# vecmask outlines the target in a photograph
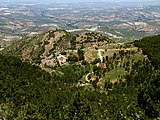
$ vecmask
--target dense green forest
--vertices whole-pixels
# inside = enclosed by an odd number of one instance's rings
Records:
[[[112,85],[110,81],[106,81],[105,86],[105,91],[100,92],[99,88],[94,86],[90,88],[86,89],[86,87],[79,87],[75,85],[88,71],[89,62],[83,65],[78,65],[74,63],[70,65],[66,66],[58,66],[54,69],[61,72],[54,72],[50,74],[40,69],[39,67],[23,62],[19,59],[15,57],[0,55],[0,118],[4,118],[8,120],[108,120],[153,120],[151,119],[160,120],[160,85],[159,58],[158,52],[160,49],[158,44],[160,43],[160,36],[153,37],[146,38],[135,42],[135,45],[142,48],[143,52],[148,55],[149,61],[148,59],[140,60],[134,63],[131,67],[131,72],[124,76],[125,81],[120,80],[120,82]],[[157,68],[156,63],[158,66]]]
[[[143,52],[143,54],[147,55],[150,60],[152,64],[156,69],[160,69],[160,35],[155,36],[147,37],[146,37],[141,40],[142,41],[137,41],[135,42],[135,46],[137,46],[141,48],[142,48]]]

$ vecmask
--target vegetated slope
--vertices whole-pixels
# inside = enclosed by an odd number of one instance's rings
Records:
[[[2,50],[3,54],[11,55],[16,56],[17,56],[23,60],[27,61],[31,63],[40,64],[42,59],[46,59],[45,58],[50,56],[53,53],[59,53],[70,48],[74,47],[74,36],[67,32],[63,30],[53,30],[55,31],[50,31],[43,34],[41,34],[31,37],[27,37],[22,40],[19,41],[14,43],[14,44],[8,47],[3,51]]]
[[[98,109],[98,103],[97,101],[101,98],[106,97],[98,93],[92,91],[88,92],[82,89],[78,89],[73,86],[72,82],[76,82],[75,77],[79,78],[76,73],[77,73],[79,66],[70,66],[67,68],[63,68],[63,72],[66,73],[65,75],[60,77],[55,74],[53,79],[49,74],[37,67],[29,65],[14,57],[0,55],[0,67],[1,65],[0,74],[0,118],[3,118],[11,120],[16,119],[16,120],[29,119],[43,120],[62,119],[72,119],[76,118],[87,119],[91,118],[98,119],[103,110]]]
[[[88,65],[82,66],[74,64],[67,66],[56,68],[64,73],[61,75],[54,74],[51,76],[47,73],[43,71],[39,68],[20,61],[18,58],[0,55],[0,67],[1,65],[0,74],[0,96],[0,117],[2,117],[10,120],[17,119],[29,119],[46,120],[58,119],[62,120],[64,119],[68,120],[73,119],[96,119],[100,120],[109,119],[113,120],[118,119],[142,119],[149,120],[154,118],[158,119],[159,113],[159,99],[160,83],[159,81],[160,75],[153,70],[151,64],[147,61],[139,61],[134,63],[131,73],[126,76],[126,81],[120,81],[116,84],[110,84],[110,82],[105,83],[105,88],[103,92],[96,86],[94,81],[90,85],[85,87],[75,86],[75,82],[76,84],[88,70]]]
[[[0,67],[1,65],[0,74],[0,96],[1,94],[0,101],[0,117],[11,120],[15,119],[20,120],[25,119],[48,120],[57,119],[62,120],[67,119],[65,120],[76,119],[97,119],[101,120],[106,119],[113,119],[119,118],[120,110],[117,111],[117,108],[123,108],[124,111],[127,104],[122,104],[123,102],[121,95],[115,94],[110,93],[109,95],[103,93],[99,93],[98,88],[96,92],[89,88],[88,89],[81,87],[77,87],[73,85],[78,77],[79,80],[84,73],[80,71],[81,67],[76,65],[67,66],[63,68],[64,76],[57,76],[56,74],[52,77],[47,73],[34,66],[32,66],[26,63],[22,62],[18,59],[14,57],[11,57],[0,55]],[[122,102],[117,102],[120,100]]]
[[[56,66],[51,68],[57,72],[54,72],[50,75],[36,67],[22,62],[18,58],[0,55],[0,65],[3,69],[0,69],[0,86],[2,86],[0,90],[0,116],[4,117],[11,120],[14,119],[42,119],[46,120],[58,119],[62,120],[79,119],[85,119],[83,120],[92,119],[100,120],[109,119],[113,120],[118,119],[140,119],[144,120],[159,119],[160,115],[160,83],[159,79],[160,79],[159,69],[155,70],[148,60],[149,59],[139,59],[138,53],[137,49],[132,51],[128,48],[122,48],[120,49],[116,49],[116,53],[113,53],[113,56],[104,58],[103,63],[98,60],[91,62],[83,60],[81,65],[77,63],[81,62],[77,59],[75,60],[79,62],[70,62],[70,64],[65,66]],[[118,79],[114,82],[110,79],[105,77],[105,75],[110,75],[113,69],[114,73],[120,75]],[[93,74],[89,78],[89,82],[84,79],[89,73]],[[124,76],[117,72],[120,70],[125,72]],[[131,45],[128,44],[123,46],[126,47]],[[83,53],[83,51],[79,50],[79,53]],[[155,49],[159,48],[159,46],[156,46]],[[45,51],[44,54],[48,54]],[[112,45],[115,47],[115,44]],[[107,51],[105,51],[107,55]]]
[[[153,65],[155,66],[153,67],[160,69],[160,35],[156,35],[158,36],[154,36],[146,37],[139,41],[136,41],[134,44],[139,47],[142,48],[143,52],[143,54],[148,55],[148,57]]]
[[[38,110],[37,105],[40,104],[44,104],[46,100],[42,98],[44,98],[48,96],[50,96],[45,93],[48,91],[44,91],[47,89],[47,81],[50,81],[50,75],[44,71],[37,67],[29,65],[29,64],[21,62],[22,61],[14,57],[12,57],[0,55],[0,105],[0,116],[2,116],[7,119],[13,120],[14,118],[18,119],[22,119],[22,117],[24,117],[23,119],[28,119],[32,116],[35,116],[35,118],[38,118],[38,116],[44,116],[41,114],[37,114]]]
[[[74,61],[78,62],[78,60],[84,60],[84,56],[83,55],[86,48],[95,46],[100,45],[106,45],[111,42],[113,41],[99,33],[93,33],[95,32],[76,35],[68,32],[64,30],[52,30],[54,31],[49,31],[45,33],[33,36],[27,37],[19,41],[18,41],[11,45],[5,48],[1,53],[5,55],[9,55],[17,57],[29,63],[34,64],[39,66],[45,70],[51,72],[53,72],[51,68],[60,64],[59,60],[60,61],[63,59],[65,59],[67,65],[67,61]]]

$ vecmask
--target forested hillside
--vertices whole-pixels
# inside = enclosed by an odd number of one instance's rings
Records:
[[[141,48],[142,48],[143,52],[143,54],[147,55],[151,62],[153,64],[155,68],[160,69],[160,35],[155,36],[147,37],[146,37],[141,40],[142,41],[137,41],[135,42],[135,46],[137,46]]]
[[[111,56],[106,56],[102,62],[97,58],[93,61],[90,61],[78,59],[76,61],[69,61],[67,65],[49,67],[52,71],[50,74],[36,65],[31,64],[21,61],[19,58],[10,56],[6,54],[4,55],[0,54],[0,118],[4,118],[8,120],[80,120],[139,120],[156,120],[160,119],[160,77],[159,66],[157,67],[154,60],[156,59],[157,66],[159,63],[159,44],[159,36],[155,36],[147,38],[135,42],[136,46],[140,47],[139,49],[134,47],[132,44],[127,44],[116,49],[114,48],[110,49],[108,48],[108,54]],[[148,55],[148,58],[142,56],[140,48],[144,51],[142,52]],[[110,54],[111,50],[120,50],[114,54]],[[112,43],[109,47],[117,45]],[[78,53],[84,53],[80,49]],[[101,49],[97,52],[101,54]],[[83,59],[83,54],[81,54]]]

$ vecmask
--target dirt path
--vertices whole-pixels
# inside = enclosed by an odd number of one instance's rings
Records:
[[[92,74],[93,73],[88,73],[85,78],[86,81],[89,82],[90,82],[90,79],[89,81],[88,76]]]
[[[105,52],[105,50],[103,49],[98,49],[98,55],[101,61],[102,64],[103,60],[103,55],[102,57],[101,52]]]
[[[0,48],[0,52],[1,51],[5,48]]]

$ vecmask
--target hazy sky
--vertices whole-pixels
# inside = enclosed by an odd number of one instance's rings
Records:
[[[137,2],[152,1],[158,1],[159,3],[160,0],[0,0],[0,1],[4,1],[2,2],[6,1],[15,2],[15,1],[20,2],[24,2],[22,1],[27,2],[31,1],[36,2],[43,2],[41,1],[46,2],[53,2],[51,3],[58,2]]]
[[[14,3],[19,2],[24,3],[22,2],[29,3],[39,3],[37,4],[42,3],[48,4],[53,3],[71,3],[86,2],[102,2],[117,3],[125,3],[127,6],[126,2],[134,2],[135,4],[139,3],[138,4],[146,5],[145,4],[149,5],[153,5],[160,4],[160,0],[0,0],[0,2],[5,2]],[[149,2],[146,2],[147,1]]]

